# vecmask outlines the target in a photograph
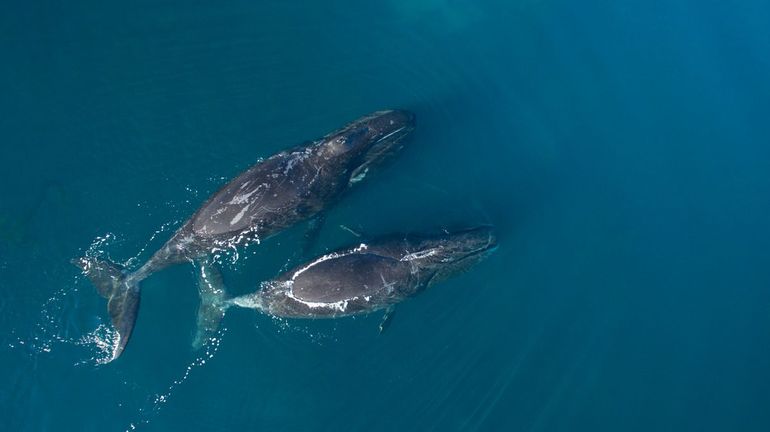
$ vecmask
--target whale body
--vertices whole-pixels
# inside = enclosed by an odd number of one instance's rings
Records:
[[[251,308],[273,316],[292,318],[335,318],[368,313],[391,308],[396,304],[423,291],[427,288],[454,275],[465,271],[484,259],[498,246],[492,227],[485,226],[435,235],[393,235],[341,249],[324,255],[281,274],[274,279],[261,283],[259,289],[252,293],[228,299],[221,275],[215,269],[202,267],[202,273],[207,281],[203,286],[208,288],[198,313],[198,330],[194,344],[198,345],[215,331],[226,310],[232,307]]]
[[[102,296],[108,299],[108,311],[118,335],[112,354],[113,361],[123,352],[133,330],[138,312],[140,297],[140,282],[152,274],[171,265],[204,259],[214,253],[264,239],[299,222],[317,217],[340,198],[350,185],[363,179],[367,172],[401,149],[403,140],[414,128],[414,114],[401,110],[387,110],[373,113],[350,123],[344,127],[308,144],[280,152],[254,165],[222,187],[207,200],[144,265],[132,272],[106,260],[95,257],[80,258],[74,262],[92,282]]]

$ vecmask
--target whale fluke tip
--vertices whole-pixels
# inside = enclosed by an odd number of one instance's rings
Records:
[[[73,264],[82,270],[83,274],[92,282],[101,296],[108,299],[108,310],[112,324],[118,334],[118,339],[114,347],[111,361],[119,357],[124,350],[129,340],[135,324],[140,302],[140,292],[138,284],[129,282],[122,267],[101,258],[85,257],[71,260]]]

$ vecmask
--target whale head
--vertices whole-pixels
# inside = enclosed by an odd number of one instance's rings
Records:
[[[403,110],[385,110],[378,111],[354,121],[343,128],[328,135],[322,139],[319,148],[319,153],[326,159],[339,165],[349,176],[351,184],[361,180],[369,170],[381,164],[399,151],[403,146],[404,139],[415,127],[415,117],[413,113]]]
[[[400,261],[409,261],[421,276],[424,287],[447,279],[452,276],[465,271],[486,258],[497,249],[497,241],[492,227],[482,226],[473,228],[445,233],[440,235],[432,236],[413,237],[406,240],[408,253],[401,257]]]

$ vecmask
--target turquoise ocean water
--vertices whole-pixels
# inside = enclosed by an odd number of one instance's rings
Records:
[[[348,431],[770,431],[770,69],[770,5],[756,0],[735,3],[711,1],[392,0],[311,2],[267,1],[5,2],[0,19],[0,377],[0,429],[10,431]],[[404,152],[391,166],[364,182],[331,211],[314,253],[358,241],[340,225],[373,234],[491,222],[499,231],[499,251],[476,268],[400,305],[387,333],[376,335],[381,314],[326,322],[279,321],[244,309],[229,313],[217,342],[200,353],[190,349],[197,304],[194,269],[177,265],[143,282],[142,308],[132,342],[120,360],[100,366],[108,333],[105,303],[68,261],[89,251],[136,265],[146,260],[216,187],[262,157],[321,135],[371,111],[390,107],[414,110],[418,127]],[[242,293],[304,259],[297,250],[304,231],[299,226],[240,253],[225,269],[230,290]]]

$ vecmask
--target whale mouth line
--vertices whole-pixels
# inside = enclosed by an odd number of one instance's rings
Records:
[[[376,165],[387,159],[398,151],[402,147],[397,147],[397,143],[410,133],[414,128],[409,125],[403,125],[372,142],[362,157],[360,164],[353,169],[350,175],[350,185],[354,184],[362,180],[371,167]]]
[[[381,142],[395,134],[407,128],[407,126],[405,125],[385,135],[377,140],[373,143],[375,145]]]
[[[498,249],[498,244],[488,244],[470,252],[464,256],[454,261],[454,265],[465,261],[480,257],[483,258],[491,254]]]
[[[445,261],[445,262],[457,264],[467,260],[479,257],[485,257],[497,250],[499,246],[494,236],[489,235],[485,243],[482,245],[469,251],[458,258],[453,260]]]
[[[497,250],[499,246],[496,241],[494,237],[490,235],[487,240],[487,243],[480,247],[472,251],[462,259],[482,254],[486,254],[491,253]]]

